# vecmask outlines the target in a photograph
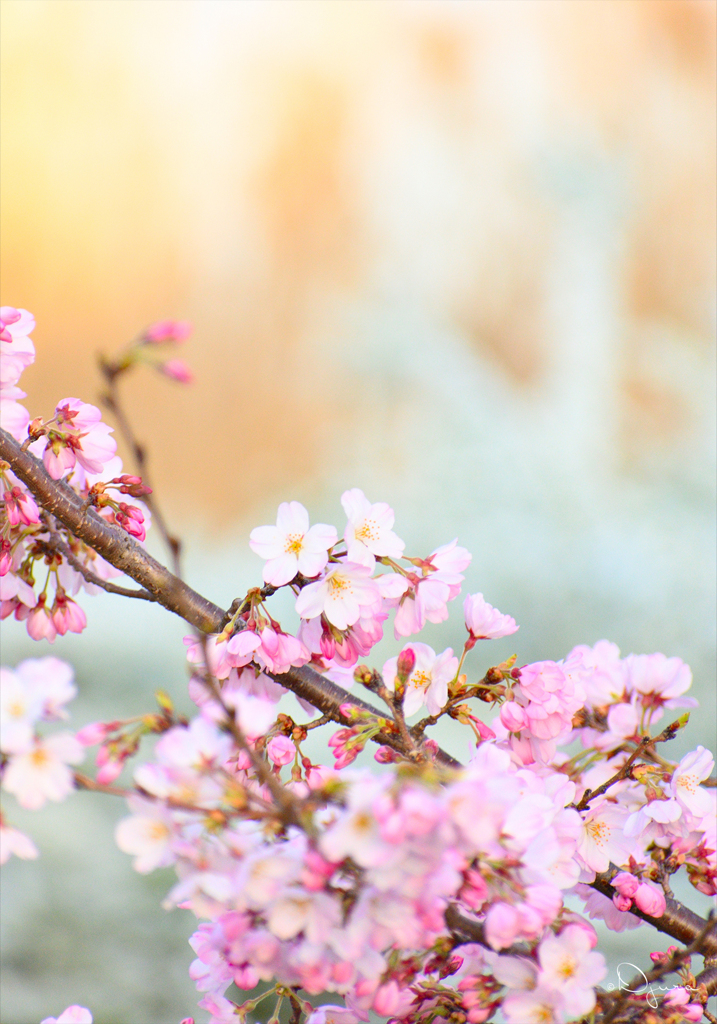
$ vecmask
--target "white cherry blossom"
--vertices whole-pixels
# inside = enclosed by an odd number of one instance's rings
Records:
[[[382,502],[371,504],[359,488],[354,488],[347,491],[342,495],[341,502],[348,520],[344,535],[347,547],[347,557],[349,561],[366,566],[373,570],[375,563],[375,556],[397,558],[402,556],[405,544],[392,530],[395,518],[393,509],[387,504]]]
[[[281,586],[289,582],[299,573],[309,578],[317,576],[328,562],[328,550],[336,544],[338,538],[335,527],[324,524],[316,524],[310,528],[308,512],[301,503],[294,501],[282,503],[279,507],[276,526],[260,526],[251,531],[250,548],[267,561],[263,573],[264,582],[274,586]]]

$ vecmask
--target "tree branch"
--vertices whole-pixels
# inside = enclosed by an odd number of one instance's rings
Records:
[[[660,918],[654,918],[644,913],[635,906],[631,908],[630,912],[659,931],[689,946],[705,931],[695,950],[706,957],[717,957],[717,920],[710,923],[676,900],[666,897],[666,911]],[[597,875],[595,881],[591,883],[591,887],[610,899],[616,891],[609,880],[621,869],[612,864],[607,872]]]
[[[0,428],[0,457],[8,462],[13,472],[28,488],[41,506],[57,518],[72,533],[153,595],[158,603],[204,633],[219,633],[225,620],[225,611],[197,593],[146,552],[136,541],[120,528],[109,524],[91,509],[84,509],[82,500],[65,482],[52,480],[41,461],[28,452],[7,432]],[[345,725],[350,724],[340,710],[341,704],[349,703],[380,717],[386,716],[306,665],[283,674],[269,673],[274,680],[311,704],[332,721]],[[658,930],[687,945],[694,941],[707,922],[678,901],[667,898],[667,912],[659,919],[652,918],[633,907],[632,912]],[[610,899],[615,891],[609,880],[619,870],[612,864],[610,870],[596,879],[591,886]],[[382,732],[375,737],[376,741],[406,755],[405,745],[397,732]],[[702,941],[700,951],[709,956],[717,956],[717,936],[713,929]],[[461,768],[460,762],[440,749],[437,756],[444,765]],[[717,971],[711,971],[716,976],[708,979],[709,990],[717,992]]]
[[[7,432],[0,428],[0,457],[8,462],[13,472],[28,488],[41,506],[63,524],[68,530],[149,592],[157,602],[203,633],[219,633],[226,619],[224,610],[200,595],[150,555],[128,534],[118,526],[110,525],[92,509],[84,509],[82,499],[63,480],[55,481],[47,472],[43,463],[26,450]],[[333,721],[342,725],[350,724],[340,710],[341,704],[348,703],[385,718],[376,708],[356,697],[307,666],[291,669],[285,674],[269,673],[274,680],[308,702]],[[376,742],[389,746],[401,754],[407,754],[400,736],[392,731],[377,734]],[[439,751],[438,758],[445,765],[460,767],[460,763],[444,751]]]
[[[107,592],[120,596],[139,599],[157,603],[158,598],[144,589],[136,590],[119,586],[101,578],[86,566],[73,554],[68,545],[63,542],[59,534],[48,522],[46,525],[51,537],[49,545],[62,555],[65,559],[86,581],[103,589]]]

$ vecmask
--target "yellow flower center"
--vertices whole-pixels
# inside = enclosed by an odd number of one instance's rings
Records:
[[[24,704],[18,699],[8,705],[7,708],[9,716],[15,718],[21,718],[24,716],[26,708]]]
[[[422,670],[416,670],[411,676],[409,682],[411,686],[425,691],[432,684],[432,678],[431,674]]]
[[[30,757],[32,762],[37,768],[41,768],[49,762],[49,758],[47,753],[44,748],[38,747],[31,753]]]
[[[696,775],[692,774],[681,774],[677,779],[677,785],[685,788],[690,793],[695,793],[699,784],[699,781]]]
[[[351,581],[341,575],[332,575],[329,580],[328,580],[331,592],[331,596],[338,596],[345,592],[352,593]]]
[[[370,541],[372,542],[379,539],[379,529],[377,523],[371,519],[365,519],[358,530],[355,533],[356,538],[365,543]]]
[[[605,845],[609,839],[611,830],[608,825],[603,822],[593,820],[586,825],[587,830],[592,840],[599,846]]]
[[[353,822],[355,830],[359,832],[370,832],[373,827],[373,817],[366,811],[360,811],[354,817],[354,822]]]
[[[566,956],[559,965],[558,970],[559,975],[566,980],[571,978],[575,975],[577,967],[577,962],[571,956]]]
[[[285,553],[290,553],[297,556],[300,554],[303,544],[304,534],[290,534],[286,536],[285,549]]]
[[[158,842],[164,840],[169,833],[168,827],[163,822],[157,821],[152,822],[147,831],[150,839]]]

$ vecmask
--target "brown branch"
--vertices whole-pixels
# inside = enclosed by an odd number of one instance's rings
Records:
[[[52,514],[73,534],[153,595],[157,602],[203,633],[219,633],[226,619],[224,610],[201,596],[150,555],[128,534],[118,526],[110,525],[92,509],[85,509],[79,495],[64,482],[51,479],[41,461],[28,452],[7,432],[0,428],[0,457],[8,462],[16,476],[27,486],[42,508]],[[283,674],[269,673],[274,680],[314,706],[331,720],[342,725],[350,724],[340,710],[341,704],[348,703],[381,717],[376,708],[358,698],[307,666],[302,666]],[[383,732],[374,737],[377,743],[386,745],[405,755],[403,742],[397,733]],[[439,750],[437,757],[445,766],[460,767],[460,763],[449,754]]]
[[[637,758],[644,751],[647,746],[653,742],[652,737],[644,737],[621,768],[610,778],[594,790],[586,789],[580,801],[574,808],[578,811],[582,811],[589,805],[590,801],[603,794],[613,785],[629,776],[631,767]]]
[[[656,964],[648,973],[640,972],[626,987],[622,987],[612,1006],[599,1020],[599,1024],[612,1024],[620,1019],[623,1009],[628,1009],[627,1020],[637,1020],[631,1015],[634,1008],[639,1012],[644,1008],[644,1004],[637,1007],[628,1007],[629,997],[652,984],[668,974],[675,972],[687,962],[693,953],[699,952],[710,933],[714,935],[717,923],[712,914],[689,945],[680,950],[676,950],[671,956],[661,963]]]
[[[659,918],[648,916],[634,905],[630,912],[659,931],[687,945],[691,944],[702,934],[697,951],[708,957],[717,956],[717,921],[709,922],[676,900],[666,897],[666,912]],[[612,864],[607,872],[597,875],[591,887],[610,899],[616,891],[609,880],[620,870]]]
[[[144,589],[138,590],[119,586],[101,578],[81,562],[72,552],[68,545],[62,541],[58,532],[47,522],[48,531],[51,537],[49,545],[62,555],[65,559],[87,582],[97,586],[109,593],[120,596],[134,598],[157,603],[158,598]]]

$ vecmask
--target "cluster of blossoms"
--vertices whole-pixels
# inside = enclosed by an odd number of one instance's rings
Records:
[[[86,753],[74,734],[67,730],[40,735],[37,728],[40,722],[68,719],[64,705],[75,697],[77,692],[71,667],[57,658],[47,657],[40,659],[29,659],[20,663],[15,670],[4,667],[0,668],[0,757],[2,764],[2,788],[13,795],[22,807],[35,810],[43,806],[47,800],[62,801],[74,790],[74,778],[70,765],[81,763]],[[0,863],[5,863],[12,854],[27,859],[34,859],[39,854],[31,838],[0,820]]]
[[[120,499],[122,494],[138,500],[151,493],[138,476],[123,473],[111,427],[103,422],[100,409],[73,397],[60,400],[51,419],[32,419],[20,400],[28,396],[18,386],[22,372],[35,361],[35,348],[30,336],[36,324],[33,316],[25,310],[2,306],[0,312],[0,426],[42,461],[52,479],[65,481],[99,516],[143,542],[151,517],[144,503],[130,504]],[[31,494],[5,461],[0,460],[0,617],[12,616],[24,622],[31,638],[53,640],[67,632],[80,633],[86,626],[86,615],[74,598],[81,589],[97,594],[103,582],[122,575],[102,557],[64,529],[58,521],[52,528]],[[155,361],[150,354],[157,345],[180,342],[190,334],[190,324],[178,321],[163,321],[151,326],[117,363],[104,368],[112,379],[138,362],[150,362],[165,375],[187,383],[192,375],[182,360]]]
[[[565,659],[518,666],[515,656],[470,678],[468,664],[479,642],[513,635],[519,626],[478,593],[464,597],[464,649],[437,651],[413,637],[428,623],[442,623],[459,595],[471,554],[452,540],[423,557],[409,557],[394,527],[394,511],[355,488],[342,494],[345,528],[314,524],[298,501],[281,504],[275,525],[253,529],[249,546],[264,560],[263,583],[235,602],[220,632],[185,637],[195,718],[176,716],[169,696],[158,694],[159,712],[40,737],[37,723],[65,717],[64,706],[76,693],[70,668],[56,659],[31,660],[4,672],[0,743],[3,788],[29,809],[66,796],[79,779],[71,769],[91,746],[97,746],[95,789],[114,784],[148,733],[160,734],[150,761],[135,765],[126,792],[130,815],[117,826],[116,839],[141,873],[172,866],[178,878],[165,904],[190,909],[201,921],[190,942],[197,958],[189,968],[212,1024],[235,1024],[271,995],[290,1002],[295,1019],[312,1024],[358,1024],[372,1013],[398,1024],[480,1024],[501,1013],[507,1024],[567,1024],[591,1015],[617,1016],[616,995],[600,987],[607,971],[590,918],[618,931],[665,919],[672,875],[682,868],[700,893],[717,894],[714,759],[701,745],[674,764],[657,752],[686,722],[686,715],[653,734],[666,710],[694,707],[689,667],[661,654],[627,656],[607,641],[575,648]],[[7,399],[13,436],[43,460],[52,478],[67,481],[96,512],[142,540],[141,522],[106,494],[112,487],[139,498],[147,490],[138,478],[119,474],[112,442],[95,409],[71,398],[59,404],[53,422],[32,424],[20,414],[14,370]],[[59,529],[8,468],[2,470],[4,493],[4,613],[27,619],[30,636],[54,640],[57,610],[34,596],[32,566],[43,557],[56,579],[56,607],[86,582],[75,563],[89,564],[100,581],[115,570],[74,537],[52,546]],[[345,694],[337,714],[314,720],[315,707],[298,693],[310,721],[300,724],[276,706],[302,671],[327,688],[359,686],[386,705],[383,711]],[[645,1022],[699,1020],[707,994],[668,952],[652,958],[683,974]],[[445,754],[426,733],[445,716],[470,729],[471,756],[464,766]],[[185,327],[169,321],[151,327],[128,355],[104,368],[115,377],[156,344],[181,339]],[[25,314],[3,311],[16,368],[34,356]],[[334,765],[315,764],[305,749],[308,733],[333,718],[343,725],[328,738]],[[377,671],[364,664],[391,619],[400,650]],[[37,856],[32,840],[3,825],[1,855]],[[267,606],[280,588],[291,590],[296,620],[286,629]],[[381,772],[350,766],[373,739]],[[92,1021],[88,1010],[74,1005],[57,1018],[58,1023]],[[226,994],[231,984],[249,994],[262,983],[271,987],[239,1005]],[[341,1003],[315,1008],[306,997],[333,992]],[[41,613],[54,627],[29,628]]]

